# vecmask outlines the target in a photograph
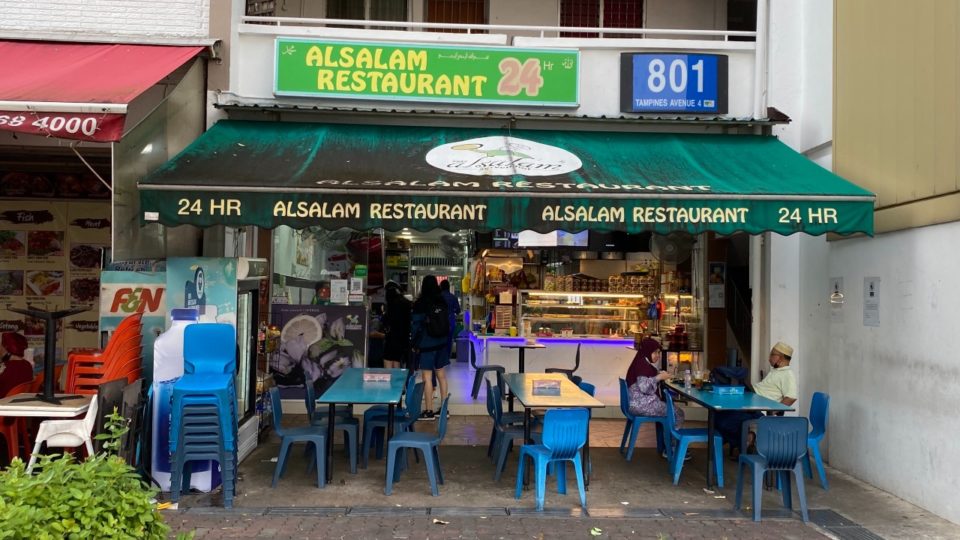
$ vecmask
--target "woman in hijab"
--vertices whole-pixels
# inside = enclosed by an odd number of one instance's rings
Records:
[[[25,382],[31,381],[34,375],[32,365],[23,358],[27,343],[25,338],[17,333],[7,332],[0,335],[0,398],[5,397],[15,387]]]
[[[626,380],[629,390],[629,409],[631,413],[640,416],[664,416],[666,412],[666,405],[661,394],[659,382],[670,379],[670,374],[655,367],[660,361],[661,351],[660,344],[652,338],[646,338],[641,341],[640,346],[626,374]],[[681,427],[684,421],[684,412],[679,408],[674,406],[675,416],[675,424],[677,428]]]

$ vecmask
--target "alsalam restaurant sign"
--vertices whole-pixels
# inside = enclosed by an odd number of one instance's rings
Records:
[[[502,47],[413,45],[392,43],[324,41],[280,37],[275,41],[275,64],[274,93],[279,96],[298,96],[332,98],[488,104],[520,104],[528,106],[562,106],[573,107],[578,106],[579,50],[539,50]]]

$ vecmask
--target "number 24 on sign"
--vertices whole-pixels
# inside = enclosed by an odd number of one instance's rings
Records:
[[[544,82],[541,72],[540,60],[535,58],[527,59],[522,65],[517,58],[509,57],[499,61],[499,71],[503,75],[498,84],[498,93],[502,95],[513,96],[519,95],[523,88],[528,96],[537,96]]]

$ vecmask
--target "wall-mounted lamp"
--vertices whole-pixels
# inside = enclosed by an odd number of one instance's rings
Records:
[[[830,304],[844,304],[844,295],[840,292],[838,284],[835,284],[834,291],[830,296]]]

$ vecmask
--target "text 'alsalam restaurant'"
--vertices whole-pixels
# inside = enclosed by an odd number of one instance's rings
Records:
[[[144,220],[173,225],[247,225],[365,229],[474,230],[594,231],[718,233],[805,232],[810,234],[871,232],[872,195],[826,171],[772,137],[610,132],[512,131],[509,135],[495,130],[359,125],[302,124],[222,120],[188,148],[140,184]],[[492,167],[482,160],[469,163],[462,153],[509,157]]]

